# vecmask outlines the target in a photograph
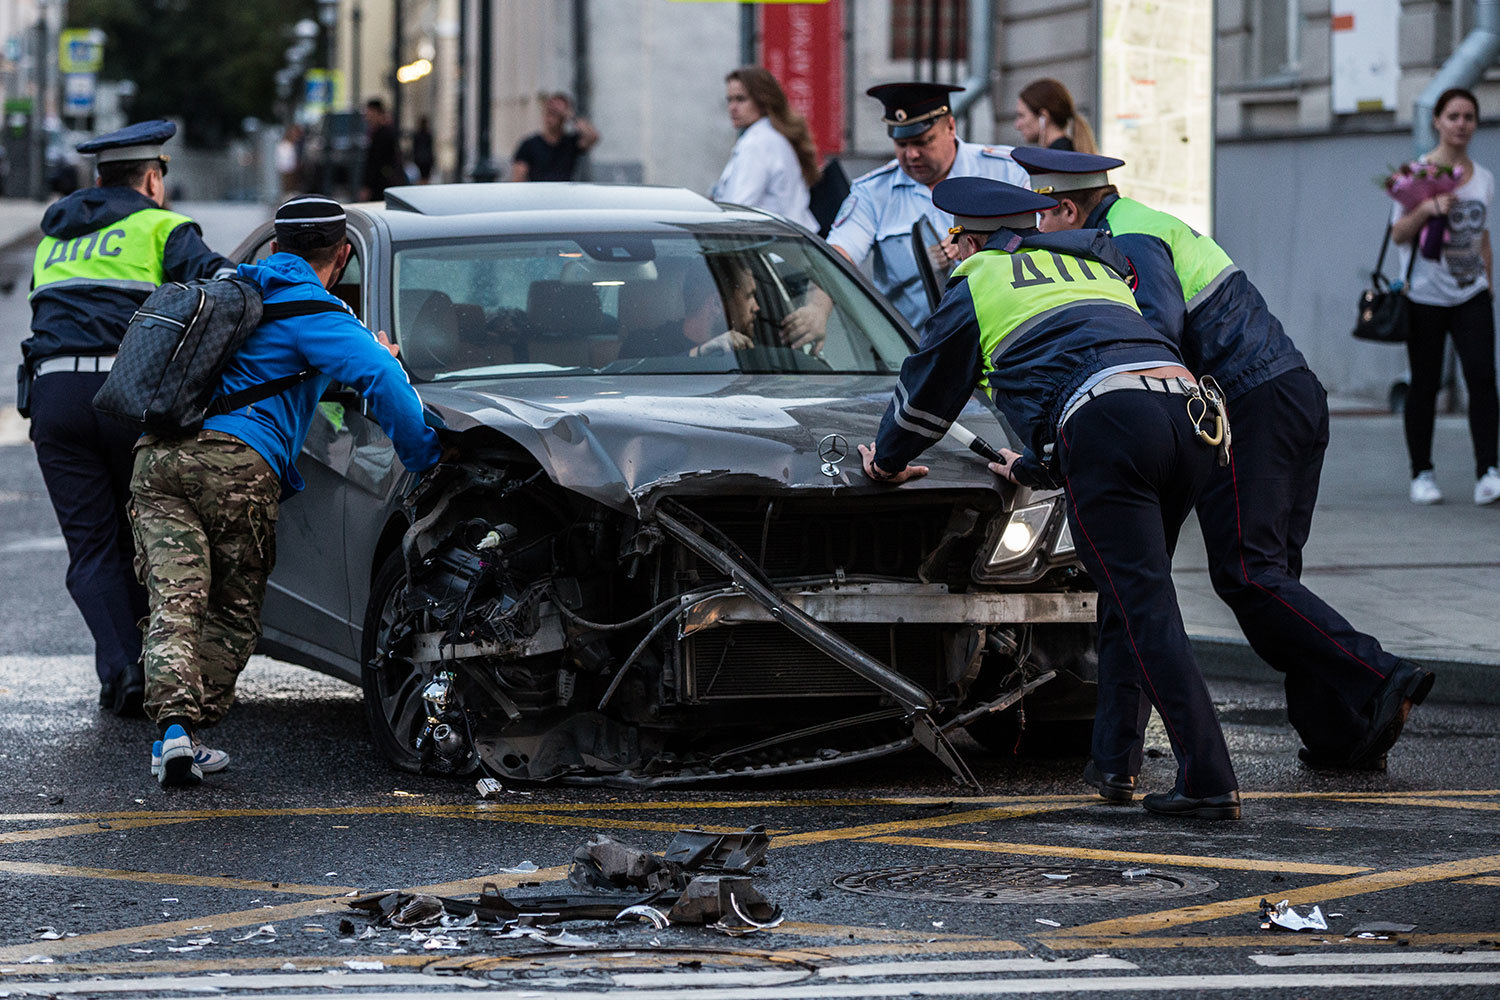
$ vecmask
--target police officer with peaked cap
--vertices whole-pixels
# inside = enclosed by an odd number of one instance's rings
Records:
[[[66,584],[94,639],[101,706],[122,714],[139,714],[143,690],[138,623],[146,614],[145,593],[132,571],[133,543],[126,514],[135,430],[99,417],[91,402],[106,377],[131,315],[160,283],[226,274],[231,264],[204,244],[199,228],[190,218],[164,209],[168,158],[161,147],[176,131],[172,122],[151,120],[82,142],[76,149],[97,156],[97,186],[80,190],[54,203],[44,215],[30,294],[32,335],[22,344],[24,379],[29,379],[31,430],[39,465],[69,551]]]
[[[1046,149],[1017,148],[1013,156],[1031,173],[1033,185],[1059,200],[1040,220],[1044,232],[1102,229],[1130,259],[1137,277],[1135,296],[1147,321],[1179,347],[1188,366],[1220,383],[1234,416],[1230,464],[1215,471],[1196,506],[1214,586],[1233,612],[1255,652],[1285,676],[1289,718],[1305,744],[1298,755],[1312,767],[1384,770],[1386,751],[1396,742],[1410,706],[1422,702],[1434,678],[1423,666],[1391,655],[1300,582],[1301,551],[1309,532],[1329,430],[1326,393],[1254,285],[1217,244],[1173,216],[1122,196],[1108,182],[1107,171],[1124,165],[1120,159]],[[1149,704],[1133,677],[1113,686],[1102,685],[1094,742],[1095,785],[1105,797],[1128,798],[1139,769]]]
[[[918,219],[927,218],[940,236],[953,224],[950,215],[933,205],[932,188],[948,177],[980,176],[1026,186],[1026,174],[1009,157],[1009,146],[982,146],[958,138],[951,108],[952,94],[964,89],[950,84],[915,82],[881,84],[866,91],[884,105],[883,120],[895,146],[895,159],[853,181],[826,241],[858,267],[874,252],[873,282],[912,325],[919,328],[931,310],[911,247],[911,229]],[[788,340],[792,347],[819,338],[831,303],[815,296],[815,301],[788,317]]]
[[[897,484],[927,471],[908,464],[946,433],[977,385],[985,384],[1026,447],[1023,455],[1006,449],[990,469],[1027,487],[1066,488],[1068,520],[1078,553],[1099,591],[1099,668],[1129,669],[1140,679],[1164,720],[1180,768],[1174,790],[1145,796],[1145,808],[1164,815],[1233,820],[1240,816],[1238,786],[1217,717],[1185,634],[1171,579],[1171,556],[1180,530],[1215,462],[1211,429],[1202,426],[1212,409],[1171,341],[1143,319],[1128,285],[1129,264],[1105,235],[1096,232],[1038,233],[1035,212],[1056,205],[1048,196],[982,178],[955,178],[938,185],[933,196],[938,207],[954,214],[961,262],[922,334],[920,349],[907,358],[873,446],[860,446],[869,477]]]

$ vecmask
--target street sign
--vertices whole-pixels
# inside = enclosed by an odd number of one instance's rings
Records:
[[[334,108],[341,106],[345,99],[342,71],[314,68],[306,71],[304,78],[303,105],[306,112],[316,117],[320,117]]]
[[[70,116],[85,116],[92,113],[94,109],[97,75],[92,72],[71,72],[64,75],[64,114]]]
[[[807,117],[818,151],[825,155],[844,151],[844,0],[826,0],[817,4],[777,4],[761,8],[761,64],[779,80],[791,107]]]
[[[102,68],[104,43],[106,36],[102,30],[91,28],[64,29],[59,36],[59,70],[65,74],[85,73],[94,74]]]

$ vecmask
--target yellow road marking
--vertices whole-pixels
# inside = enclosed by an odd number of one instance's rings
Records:
[[[1096,951],[1104,949],[1164,950],[1186,948],[1198,949],[1215,948],[1231,949],[1246,948],[1279,950],[1290,947],[1317,947],[1344,946],[1389,948],[1398,938],[1410,947],[1491,944],[1500,937],[1500,931],[1439,933],[1408,933],[1388,935],[1386,940],[1348,937],[1341,934],[1288,933],[1279,931],[1248,935],[1202,936],[1193,935],[1179,936],[1049,938],[1045,943],[1054,951]]]
[[[345,899],[339,895],[311,900],[241,910],[81,935],[77,937],[0,948],[0,962],[16,961],[31,955],[66,955],[106,948],[132,945],[179,935],[192,931],[208,933],[340,911]],[[523,881],[554,881],[566,877],[566,865],[523,874],[497,874],[450,882],[414,887],[405,891],[438,895],[461,895],[480,892],[486,882],[510,889]]]
[[[314,885],[208,876],[148,872],[13,861],[0,861],[0,872],[29,875],[99,879],[169,885],[248,890],[301,895],[329,896],[355,891],[358,887],[323,885]]]
[[[869,838],[908,830],[937,828],[972,823],[1005,820],[1033,814],[1074,809],[1091,801],[1086,797],[1078,796],[1061,803],[1053,803],[970,810],[915,818],[804,832],[777,837],[772,841],[771,848],[781,848],[812,843]]]
[[[936,934],[930,932],[910,931],[880,927],[869,927],[786,921],[767,932],[771,933],[804,936],[898,942],[945,940],[961,940],[972,941],[977,939],[974,935]]]
[[[1357,801],[1361,803],[1411,806],[1415,805],[1440,808],[1495,811],[1500,810],[1500,803],[1470,801],[1461,799],[1426,797],[1416,801],[1387,796],[1375,797],[1363,797],[1359,799],[1346,799],[1342,796],[1331,796],[1333,798],[1345,801]]]
[[[501,814],[479,815],[474,819],[498,822],[614,829],[632,829],[673,832],[683,829],[682,822],[673,822],[619,819],[603,817],[514,812]],[[714,833],[734,833],[742,831],[744,827],[728,826],[701,826],[697,828]]]
[[[168,816],[117,821],[108,821],[108,826],[99,826],[103,820],[74,825],[0,833],[0,844],[11,844],[61,838],[65,837],[106,833],[123,830],[193,822],[195,817]]]
[[[1061,857],[1138,863],[1215,868],[1229,870],[1264,871],[1327,875],[1347,875],[1370,871],[1364,867],[1238,858],[1118,851],[1049,845],[985,841],[969,841],[933,838],[888,836],[871,838],[876,843],[1030,856]]]
[[[1487,876],[1467,879],[1458,880],[1463,884],[1470,884],[1491,887],[1500,887],[1500,877]]]
[[[1500,871],[1500,854],[1402,869],[1360,875],[1344,880],[1323,883],[1299,889],[1278,889],[1273,892],[1213,903],[1196,905],[1092,923],[1039,936],[1048,941],[1064,937],[1100,937],[1154,932],[1168,928],[1257,912],[1261,898],[1272,895],[1295,904],[1322,902],[1421,884]]]

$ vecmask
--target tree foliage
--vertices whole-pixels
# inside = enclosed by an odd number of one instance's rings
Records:
[[[106,33],[103,79],[132,79],[138,89],[129,113],[133,121],[167,116],[186,120],[185,139],[192,145],[216,145],[237,132],[244,117],[273,118],[275,110],[275,72],[285,63],[285,50],[293,42],[292,27],[299,19],[316,17],[317,0],[71,0],[68,10],[69,26],[99,28]]]

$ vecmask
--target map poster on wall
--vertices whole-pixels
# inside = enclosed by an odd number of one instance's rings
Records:
[[[1110,174],[1121,193],[1179,217],[1201,232],[1211,233],[1212,214],[1213,0],[1103,0],[1101,8],[1099,152],[1126,160],[1126,166]]]

